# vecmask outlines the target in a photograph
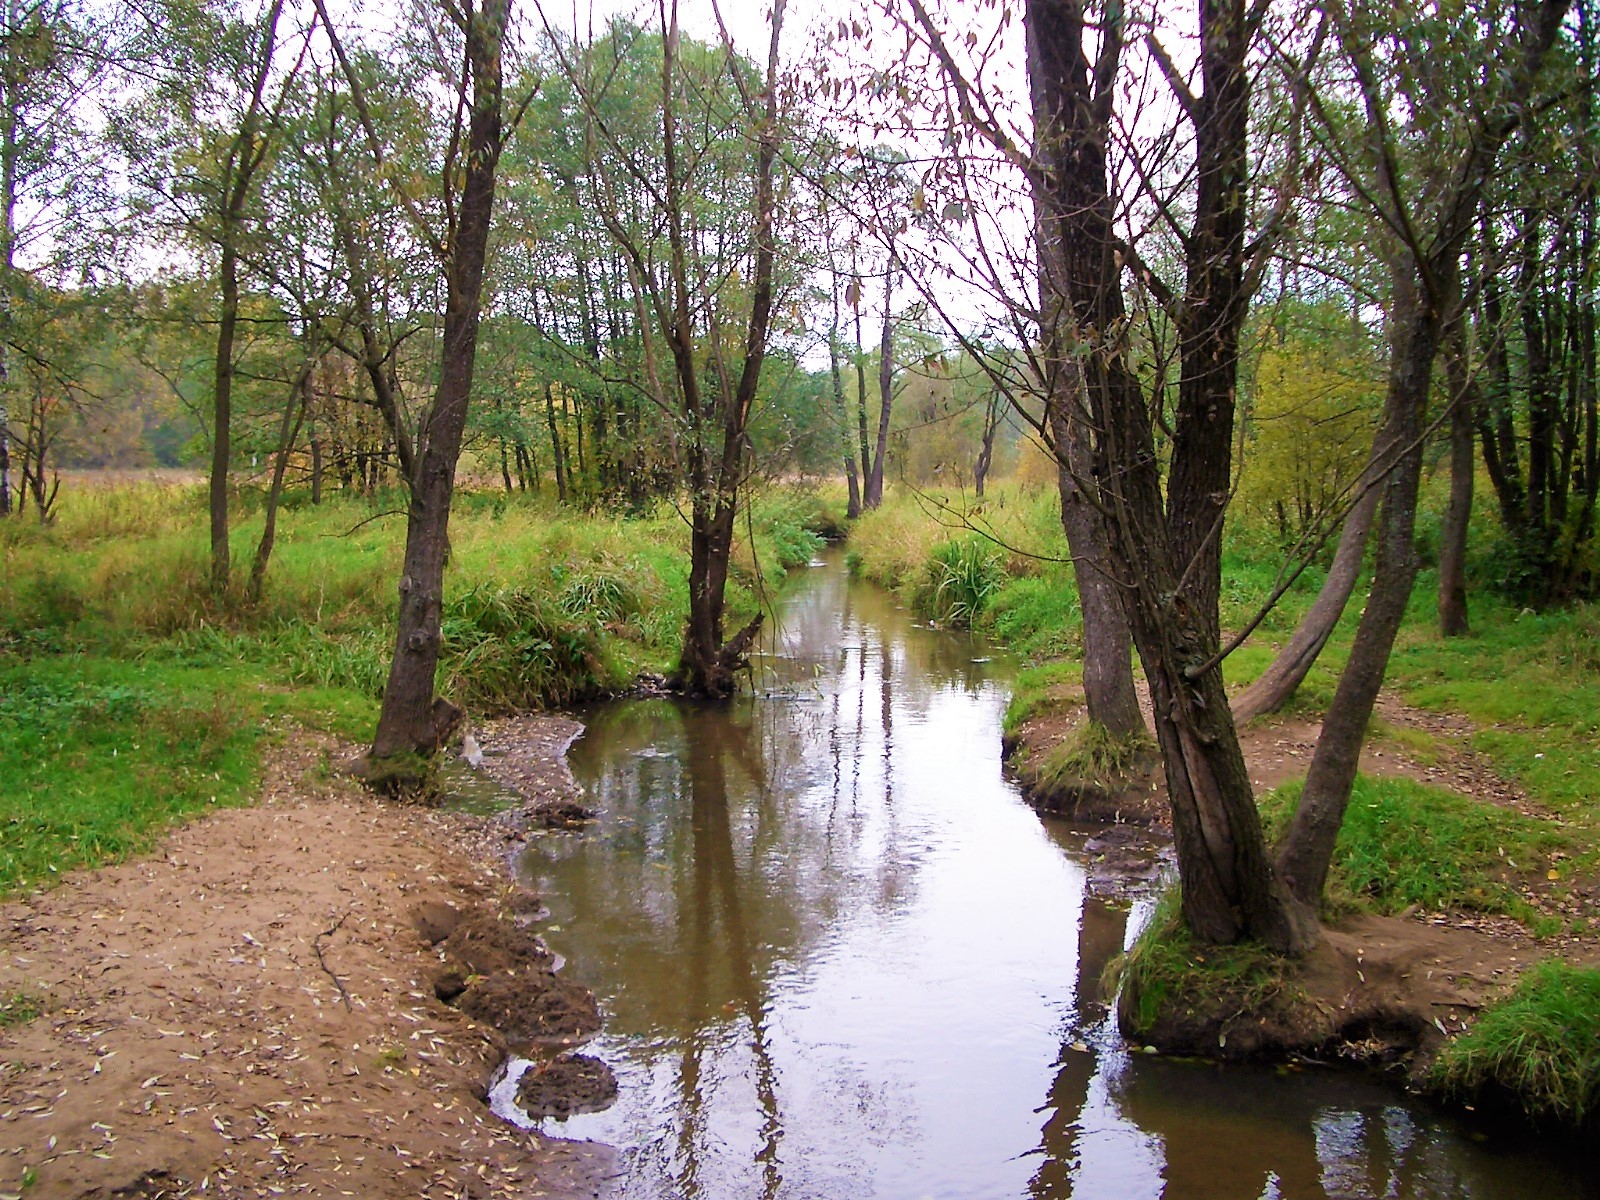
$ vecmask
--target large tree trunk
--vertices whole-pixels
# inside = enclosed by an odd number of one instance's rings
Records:
[[[1478,408],[1476,390],[1467,356],[1465,313],[1456,315],[1446,336],[1445,350],[1450,410],[1450,496],[1442,525],[1439,564],[1438,615],[1442,636],[1466,636],[1470,631],[1465,572],[1469,525],[1473,500],[1475,465],[1475,425]]]
[[[1089,719],[1122,740],[1147,732],[1133,679],[1131,634],[1107,548],[1107,530],[1100,511],[1083,489],[1093,484],[1093,449],[1085,420],[1082,376],[1075,365],[1059,357],[1047,412],[1057,461],[1062,524],[1072,559],[1083,625],[1083,686]]]
[[[1061,249],[1061,271],[1045,273],[1080,339],[1094,337],[1093,351],[1080,357],[1089,412],[1099,437],[1096,479],[1110,525],[1109,557],[1151,690],[1157,736],[1168,781],[1186,924],[1201,939],[1227,943],[1249,935],[1279,950],[1302,951],[1316,938],[1314,917],[1291,899],[1273,871],[1221,677],[1215,575],[1220,513],[1214,478],[1228,491],[1238,327],[1244,308],[1242,261],[1248,90],[1244,70],[1249,41],[1242,0],[1204,0],[1201,10],[1202,96],[1195,102],[1199,181],[1194,232],[1189,240],[1183,374],[1176,453],[1209,462],[1174,464],[1171,501],[1165,501],[1146,401],[1131,361],[1107,166],[1107,147],[1123,29],[1115,18],[1100,26],[1092,75],[1085,44],[1091,37],[1080,0],[1030,0],[1027,7],[1028,61],[1036,111],[1051,114],[1056,129],[1054,167],[1039,184],[1039,203]]]
[[[485,0],[481,8],[464,14],[469,112],[462,187],[446,265],[447,291],[439,381],[411,491],[395,648],[371,755],[376,760],[436,750],[454,723],[454,710],[434,704],[434,687],[439,654],[444,569],[448,551],[448,523],[455,476],[470,398],[479,323],[482,281],[493,205],[496,170],[502,143],[502,53],[510,0]]]

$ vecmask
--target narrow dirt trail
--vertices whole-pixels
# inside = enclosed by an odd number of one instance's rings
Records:
[[[499,863],[506,835],[484,820],[376,802],[326,769],[327,746],[304,744],[274,754],[258,804],[208,815],[174,832],[155,855],[75,876],[54,890],[0,906],[0,996],[22,992],[44,998],[45,1015],[0,1033],[0,1195],[25,1193],[28,1198],[317,1195],[379,1198],[597,1195],[609,1164],[602,1151],[516,1131],[489,1114],[480,1097],[505,1051],[500,1035],[437,1000],[430,984],[441,964],[410,920],[418,901],[494,906],[509,885]]]

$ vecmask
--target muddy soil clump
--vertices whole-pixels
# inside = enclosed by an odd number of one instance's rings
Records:
[[[566,1054],[531,1066],[519,1080],[517,1092],[517,1105],[530,1117],[537,1119],[547,1117],[565,1118],[576,1114],[601,1111],[614,1103],[618,1088],[616,1077],[608,1065],[590,1056],[579,1054]]]

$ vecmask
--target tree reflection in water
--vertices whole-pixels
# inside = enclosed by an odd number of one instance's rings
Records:
[[[1170,1200],[1233,1197],[1579,1197],[1583,1175],[1541,1155],[1491,1155],[1385,1088],[1333,1072],[1225,1071],[1127,1053],[1095,998],[1103,965],[1123,945],[1129,914],[1086,893],[1079,835],[1033,814],[1002,776],[998,755],[1005,670],[968,636],[920,628],[883,593],[850,582],[839,561],[813,573],[783,606],[749,694],[722,708],[639,700],[595,709],[571,759],[603,818],[587,831],[533,839],[522,865],[552,911],[549,940],[600,998],[608,1023],[594,1050],[617,1068],[622,1092],[613,1110],[548,1125],[549,1133],[610,1139],[627,1151],[622,1197],[790,1200],[1166,1197]]]

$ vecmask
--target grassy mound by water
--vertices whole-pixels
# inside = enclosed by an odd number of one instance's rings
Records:
[[[1509,996],[1485,1011],[1471,1028],[1443,1049],[1433,1063],[1430,1081],[1438,1090],[1461,1099],[1507,1103],[1538,1119],[1572,1127],[1592,1123],[1600,1109],[1600,971],[1575,967],[1556,961],[1544,961],[1525,973]]]

